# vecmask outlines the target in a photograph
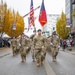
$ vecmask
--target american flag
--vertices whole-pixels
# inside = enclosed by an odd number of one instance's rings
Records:
[[[28,32],[29,30],[30,29],[32,25],[30,19],[30,17],[28,17]],[[32,18],[35,20],[33,21],[35,21],[37,17]]]
[[[35,25],[34,22],[34,13],[33,4],[33,0],[31,0],[30,11],[30,24],[34,26]]]
[[[28,16],[28,32],[30,28],[31,27],[30,18]]]

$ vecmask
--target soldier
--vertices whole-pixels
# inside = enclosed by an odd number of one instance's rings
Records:
[[[20,37],[17,37],[16,41],[17,39],[17,54],[20,50],[20,44],[19,46],[20,42]]]
[[[56,61],[56,58],[58,54],[60,45],[59,46],[60,40],[57,35],[56,37],[56,34],[54,34],[51,39],[52,50],[51,48],[52,52],[52,57],[53,61]]]
[[[47,39],[47,43],[46,50],[49,52],[51,52],[52,47],[51,42],[51,36],[48,36]]]
[[[45,48],[42,49],[43,53],[43,55],[41,59],[44,60],[46,56],[46,54],[47,48],[46,50],[47,46],[47,42],[46,44],[47,40],[47,38],[45,32],[43,30],[42,35],[44,37],[45,43],[46,48],[44,49]]]
[[[35,30],[34,30],[32,35],[30,36],[31,42],[31,46],[32,46],[33,40],[34,36],[35,38],[36,32]],[[32,54],[32,60],[34,63],[35,59],[35,53],[33,48],[31,47],[32,52],[31,50]]]
[[[22,62],[26,61],[26,46],[24,34],[23,32],[20,39],[20,43],[21,45],[20,50]]]
[[[44,37],[43,37],[41,33],[42,33],[41,29],[38,30],[38,35],[35,36],[33,40],[33,49],[35,52],[35,57],[37,61],[37,67],[39,67],[44,60],[46,58],[44,57],[45,55],[44,56],[45,52],[46,41]]]
[[[22,62],[26,61],[26,57],[27,51],[28,50],[30,46],[29,41],[26,35],[23,34],[25,33],[23,33],[20,40],[21,46],[20,50],[22,61]]]
[[[27,45],[26,53],[28,54],[31,49],[31,42],[29,37],[27,36],[25,36],[26,40],[26,47]]]
[[[11,41],[12,48],[13,56],[16,54],[17,45],[17,41],[15,37],[13,37],[13,39]]]

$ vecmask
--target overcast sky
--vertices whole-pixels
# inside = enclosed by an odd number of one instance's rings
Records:
[[[13,9],[16,11],[19,11],[20,15],[22,15],[22,16],[26,14],[30,11],[30,4],[31,0],[2,0],[7,3],[8,7],[8,8]],[[47,14],[61,14],[62,11],[66,12],[65,11],[65,0],[44,0],[45,7]],[[40,9],[37,9],[34,13],[36,17],[37,15],[37,18],[35,22],[35,24],[37,28],[41,28],[40,23],[39,25],[38,18]],[[39,7],[37,6],[41,5],[42,1],[43,0],[33,0],[34,8]],[[24,18],[25,24],[26,28],[28,24],[28,16]]]

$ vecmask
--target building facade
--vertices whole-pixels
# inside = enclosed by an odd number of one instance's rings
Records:
[[[75,42],[75,15],[73,17],[73,14],[75,14],[75,4],[75,0],[65,0],[65,5],[66,3],[65,7],[66,11],[65,9],[66,13],[66,18],[69,18],[70,20],[70,33],[72,36]]]
[[[72,0],[65,0],[65,6],[66,18],[69,19],[69,24],[72,25]]]
[[[47,14],[47,23],[44,27],[44,31],[47,32],[45,33],[51,35],[55,30],[56,32],[56,25],[57,19],[61,16],[58,14]]]

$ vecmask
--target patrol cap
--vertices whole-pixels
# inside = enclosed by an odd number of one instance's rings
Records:
[[[37,32],[42,31],[41,29],[38,29]]]

